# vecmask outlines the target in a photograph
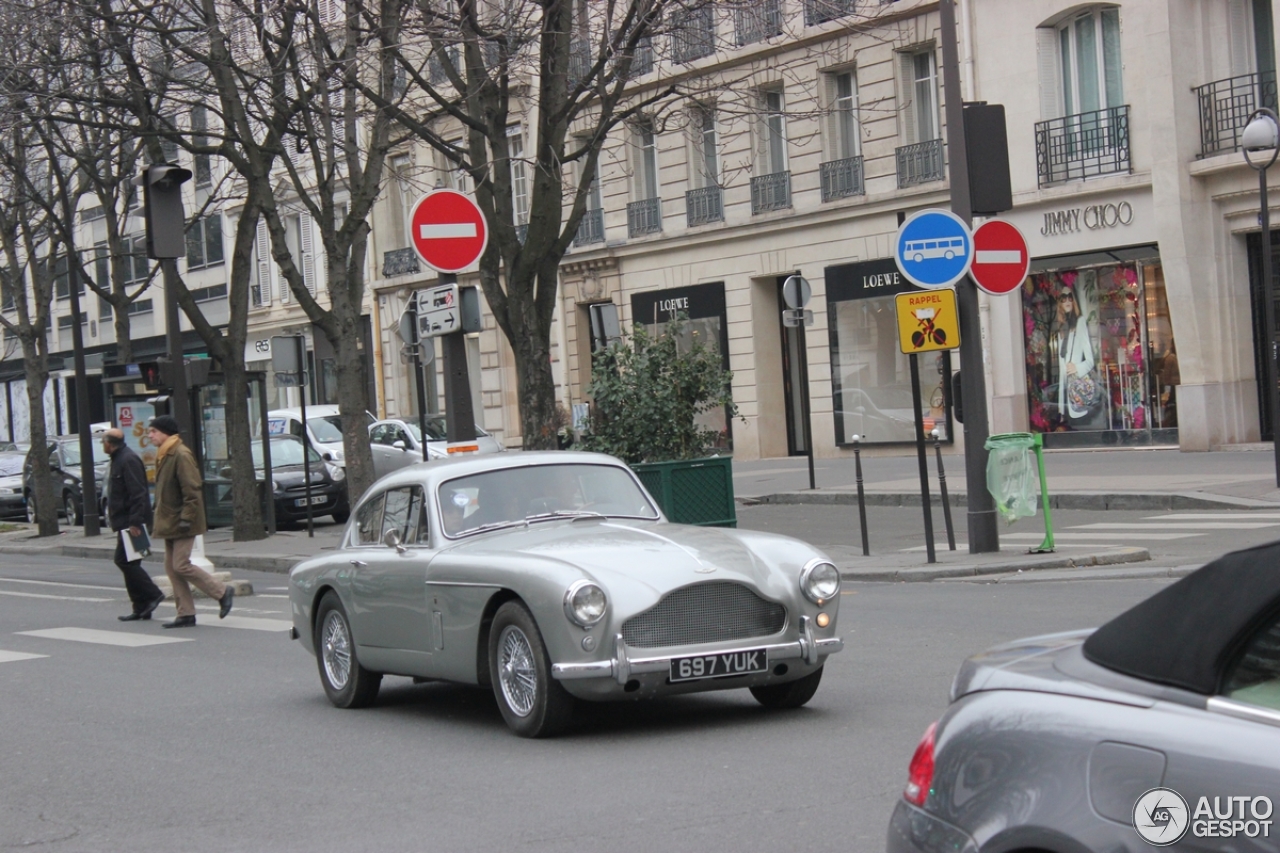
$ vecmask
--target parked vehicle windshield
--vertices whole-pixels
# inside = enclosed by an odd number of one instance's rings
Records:
[[[431,416],[426,419],[426,432],[428,441],[447,441],[447,427],[445,418],[441,416]],[[422,443],[422,433],[416,420],[406,420],[405,425],[418,443]],[[478,437],[489,435],[484,430],[477,426],[476,431]]]
[[[588,464],[557,464],[498,469],[449,480],[437,489],[445,534],[452,537],[486,526],[556,518],[581,514],[656,519],[658,512],[627,471],[612,466]]]
[[[9,476],[18,474],[22,472],[24,461],[24,456],[16,453],[11,455],[7,454],[0,455],[0,476]]]
[[[273,439],[271,445],[271,460],[273,468],[292,465],[302,466],[303,462],[303,446],[301,441],[291,437]],[[264,465],[261,441],[254,441],[251,447],[255,469],[263,470]],[[322,461],[318,453],[312,448],[308,448],[308,457],[313,465]]]
[[[341,417],[336,415],[308,419],[308,426],[315,440],[324,443],[334,443],[343,441],[341,422]]]
[[[80,447],[78,441],[62,442],[62,454],[66,465],[71,467],[78,466],[81,461]],[[105,464],[111,459],[102,448],[100,442],[94,441],[93,446],[93,461],[95,465]]]

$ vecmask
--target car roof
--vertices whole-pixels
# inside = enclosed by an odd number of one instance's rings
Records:
[[[307,406],[307,417],[326,417],[340,414],[339,406],[335,404],[316,404]],[[285,408],[275,409],[267,411],[267,417],[291,416],[301,419],[301,407],[287,407]]]
[[[1147,681],[1183,688],[1204,695],[1215,694],[1249,638],[1280,611],[1280,542],[1274,542],[1222,556],[1100,627],[1084,642],[1083,655],[1095,664]]]
[[[458,456],[420,462],[397,470],[379,480],[377,491],[396,486],[425,483],[431,491],[441,483],[455,478],[488,471],[524,467],[533,465],[600,464],[631,470],[622,462],[610,455],[569,450],[571,451],[514,451],[506,453]],[[375,492],[371,487],[366,496]]]

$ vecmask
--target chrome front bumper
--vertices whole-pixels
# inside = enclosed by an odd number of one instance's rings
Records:
[[[655,657],[634,657],[619,633],[615,637],[615,656],[612,660],[580,663],[552,664],[552,677],[557,680],[572,680],[610,677],[623,686],[636,674],[669,672],[671,660],[675,657],[686,657],[688,653]],[[810,665],[816,665],[823,657],[843,650],[843,642],[840,638],[814,639],[810,618],[805,616],[801,618],[801,637],[795,642],[760,645],[731,649],[714,649],[715,655],[764,649],[770,662],[800,658]]]

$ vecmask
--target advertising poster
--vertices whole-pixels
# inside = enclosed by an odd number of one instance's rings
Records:
[[[155,414],[154,404],[139,402],[115,402],[115,421],[117,426],[124,434],[125,442],[142,460],[147,472],[148,483],[154,483],[157,448],[151,444],[148,434],[148,426]]]

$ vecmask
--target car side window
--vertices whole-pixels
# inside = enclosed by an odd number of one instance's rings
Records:
[[[389,490],[386,494],[384,513],[381,528],[381,537],[389,530],[395,530],[400,534],[402,545],[429,545],[428,527],[426,522],[422,489],[417,486]]]
[[[288,430],[291,435],[301,438],[303,434],[301,421],[290,419],[288,422]]]
[[[382,424],[377,426],[372,430],[371,437],[373,443],[386,446],[390,446],[394,441],[394,426],[389,424]]]
[[[362,505],[356,514],[356,528],[355,545],[372,545],[381,544],[381,537],[384,502],[384,495],[380,494],[372,498]]]
[[[393,434],[392,442],[398,441],[403,442],[405,447],[411,447],[412,445],[406,432],[402,429],[396,426]]]
[[[402,544],[405,540],[405,530],[409,516],[409,511],[411,496],[411,488],[390,489],[386,494],[385,507],[379,541],[391,530],[395,530],[400,537]]]
[[[1242,653],[1228,673],[1223,692],[1228,698],[1280,711],[1280,613],[1276,613],[1247,643]]]
[[[419,487],[413,487],[413,493],[410,506],[408,524],[405,535],[405,542],[411,544],[428,545],[430,540],[427,516],[423,490]]]

